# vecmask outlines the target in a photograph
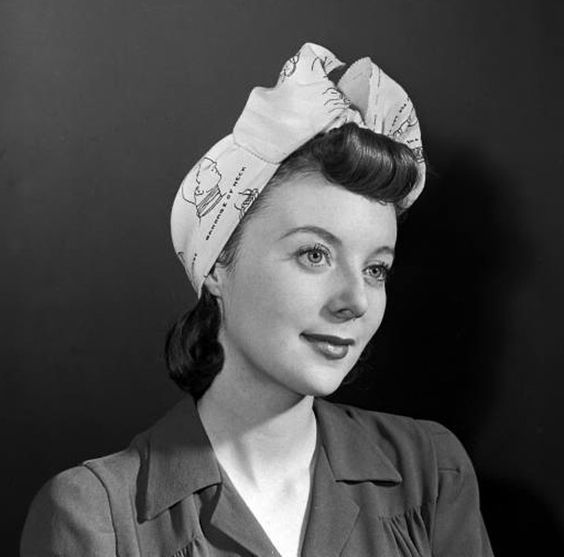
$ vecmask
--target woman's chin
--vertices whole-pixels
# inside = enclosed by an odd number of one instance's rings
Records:
[[[324,377],[317,377],[313,380],[303,383],[299,387],[299,392],[305,396],[324,397],[331,395],[339,388],[346,374],[340,374],[337,376],[328,374]]]
[[[319,397],[324,398],[322,397],[327,397],[333,394],[339,387],[341,383],[336,384],[330,387],[328,386],[324,386],[320,388],[311,389],[307,396]]]

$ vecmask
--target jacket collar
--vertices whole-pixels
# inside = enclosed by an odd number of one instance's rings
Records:
[[[315,399],[314,408],[318,422],[318,427],[322,443],[325,448],[330,466],[336,481],[345,481],[356,482],[369,481],[391,483],[396,484],[402,482],[402,477],[378,444],[378,431],[376,427],[369,428],[361,423],[360,415],[362,411],[349,407],[327,402],[321,399]]]
[[[150,429],[136,438],[133,443],[142,454],[139,479],[138,510],[141,520],[151,519],[181,500],[206,487],[222,483],[221,474],[209,440],[197,412],[195,402],[191,396],[185,396],[176,406]],[[329,465],[336,481],[354,482],[371,481],[398,483],[402,481],[401,476],[379,446],[375,428],[371,431],[361,424],[355,415],[356,410],[316,399],[314,405],[320,438],[326,452]]]
[[[150,429],[141,435],[134,441],[143,454],[140,475],[140,489],[138,495],[138,511],[141,520],[152,519],[166,509],[197,491],[214,484],[221,483],[221,474],[209,440],[199,417],[194,400],[191,396],[186,396]]]

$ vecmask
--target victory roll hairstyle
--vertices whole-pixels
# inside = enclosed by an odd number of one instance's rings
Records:
[[[270,191],[277,187],[283,187],[284,182],[296,176],[319,173],[329,182],[342,187],[351,192],[379,202],[393,205],[398,215],[405,211],[402,203],[414,188],[419,176],[418,162],[410,148],[385,136],[360,127],[353,123],[348,123],[325,134],[319,135],[310,140],[284,160],[264,190],[245,214],[215,262],[231,270],[235,265],[242,235],[246,225],[268,200]],[[205,392],[224,365],[224,351],[217,338],[222,319],[217,299],[204,286],[196,306],[182,315],[170,329],[166,338],[165,357],[171,379],[182,389],[198,400]]]

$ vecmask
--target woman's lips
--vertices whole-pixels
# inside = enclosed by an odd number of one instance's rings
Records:
[[[354,341],[347,339],[341,339],[336,337],[321,335],[314,335],[302,334],[306,341],[319,353],[331,360],[343,359],[348,353],[349,347]]]

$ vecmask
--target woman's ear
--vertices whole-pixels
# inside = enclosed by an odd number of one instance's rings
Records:
[[[215,263],[212,267],[209,273],[204,280],[204,284],[212,295],[216,297],[221,298],[223,292],[225,271],[221,265]]]

